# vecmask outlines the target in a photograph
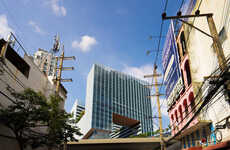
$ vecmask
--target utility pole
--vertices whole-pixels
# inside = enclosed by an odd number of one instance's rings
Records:
[[[158,113],[159,120],[160,134],[161,146],[161,150],[165,150],[165,147],[163,139],[163,132],[162,123],[162,119],[160,107],[160,95],[158,87],[158,82],[157,78],[158,76],[157,71],[157,67],[158,66],[154,65],[153,77],[155,82],[155,89],[157,101]]]
[[[207,20],[209,27],[210,32],[213,37],[213,45],[214,49],[217,54],[218,62],[222,71],[224,71],[225,70],[227,66],[226,61],[226,59],[224,55],[222,46],[220,42],[218,32],[217,32],[215,24],[213,19],[213,15],[208,15],[207,18]]]
[[[61,82],[72,82],[72,79],[63,79],[61,78],[62,74],[62,71],[65,70],[74,70],[74,68],[72,67],[63,67],[63,61],[66,60],[75,60],[75,57],[74,56],[70,57],[65,57],[64,54],[64,46],[63,44],[61,56],[60,57],[56,57],[56,60],[55,71],[57,75],[56,76],[56,94],[59,94],[60,86]],[[63,147],[64,150],[67,150],[67,142],[65,137],[65,141]],[[58,60],[60,60],[60,64],[58,67]]]
[[[165,94],[161,94],[160,95],[158,86],[162,86],[163,85],[158,83],[158,79],[156,79],[162,75],[160,74],[158,74],[157,71],[157,65],[155,64],[154,66],[153,73],[152,75],[148,75],[144,76],[144,78],[153,77],[154,79],[154,84],[150,85],[153,86],[155,86],[155,94],[150,96],[156,96],[158,111],[159,124],[160,134],[160,138],[161,150],[166,150],[166,149],[163,138],[163,134],[162,119],[161,111],[160,106],[160,96],[164,95]]]
[[[63,67],[63,61],[66,60],[75,60],[75,57],[73,56],[69,57],[65,57],[64,54],[64,47],[63,45],[62,52],[62,53],[60,57],[56,57],[56,72],[57,76],[56,74],[56,79],[53,80],[56,80],[56,92],[58,95],[60,88],[61,81],[62,82],[72,82],[72,79],[63,79],[61,78],[62,74],[62,71],[67,70],[74,70],[74,67]],[[60,64],[58,67],[58,62],[60,59]]]
[[[226,59],[224,55],[222,46],[220,42],[218,32],[217,32],[215,24],[213,19],[213,15],[212,13],[204,14],[199,14],[199,10],[197,11],[196,11],[195,15],[188,15],[180,16],[182,15],[174,16],[166,16],[166,13],[163,13],[162,15],[162,19],[165,20],[172,19],[176,19],[196,29],[202,33],[212,38],[213,40],[213,47],[217,55],[218,62],[221,70],[224,71],[226,70],[227,64]],[[210,35],[204,31],[187,22],[181,19],[186,18],[192,18],[197,17],[207,17],[207,20],[209,28],[211,35]]]

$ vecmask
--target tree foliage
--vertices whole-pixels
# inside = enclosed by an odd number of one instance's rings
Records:
[[[77,124],[78,123],[85,113],[84,109],[83,112],[82,110],[79,116],[76,120]]]
[[[152,132],[143,133],[136,135],[132,135],[128,137],[132,138],[138,138],[149,137],[153,136],[156,137],[160,136],[160,129],[158,129]],[[165,136],[169,136],[171,131],[170,132],[171,128],[169,124],[168,127],[164,129],[163,130],[163,135]]]
[[[7,108],[1,107],[0,110],[0,123],[7,127],[13,132],[21,150],[30,145],[34,149],[43,146],[56,146],[62,143],[67,140],[72,140],[70,141],[77,140],[74,138],[74,134],[81,135],[79,128],[73,125],[75,121],[70,119],[71,115],[67,113],[59,107],[62,98],[57,95],[51,95],[48,101],[45,96],[30,89],[26,89],[26,90],[20,93],[12,93],[13,99],[10,101],[12,102]]]

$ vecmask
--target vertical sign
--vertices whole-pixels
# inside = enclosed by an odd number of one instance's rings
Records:
[[[169,106],[178,95],[182,89],[183,87],[183,85],[179,63],[179,57],[175,38],[173,22],[171,20],[171,22],[166,38],[163,50],[163,57],[162,59],[163,63],[164,81],[166,93],[166,97],[168,100],[168,104]]]

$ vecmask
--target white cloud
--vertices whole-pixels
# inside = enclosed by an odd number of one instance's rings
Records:
[[[8,22],[6,15],[2,14],[4,15],[0,15],[0,37],[4,37],[2,38],[7,39],[7,36],[11,33],[9,32],[13,32],[14,33],[13,29],[9,27]]]
[[[47,33],[43,31],[38,25],[38,24],[33,21],[29,21],[28,25],[29,24],[33,29],[35,33],[36,32],[40,34],[45,34]]]
[[[138,67],[129,66],[125,65],[124,69],[121,71],[135,77],[142,80],[149,81],[150,83],[151,79],[152,78],[144,78],[145,75],[149,75],[153,73],[153,65],[148,64]]]
[[[81,41],[80,42],[76,40],[75,39],[72,43],[72,47],[76,49],[77,48],[81,48],[79,49],[83,52],[87,52],[91,50],[92,46],[96,45],[97,43],[96,39],[93,37],[86,35],[85,35],[81,37]]]
[[[60,5],[59,2],[60,4],[60,0],[49,0],[48,4],[49,4],[53,12],[58,16],[66,16],[67,12],[65,7]]]

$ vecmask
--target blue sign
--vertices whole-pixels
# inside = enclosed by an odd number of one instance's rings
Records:
[[[197,2],[197,0],[185,0],[183,5],[182,6],[180,10],[182,13],[182,15],[190,15],[194,8]],[[175,31],[179,31],[180,27],[181,29],[182,22],[181,22],[177,20],[172,21],[174,22],[174,29]],[[189,19],[187,18],[182,19],[185,21],[186,21]]]
[[[181,73],[179,64],[179,59],[176,42],[175,38],[173,22],[171,22],[170,27],[166,36],[166,38],[163,50],[163,59],[162,57],[163,63],[164,81],[166,94],[166,98],[168,98],[174,89],[179,79],[181,79]]]

